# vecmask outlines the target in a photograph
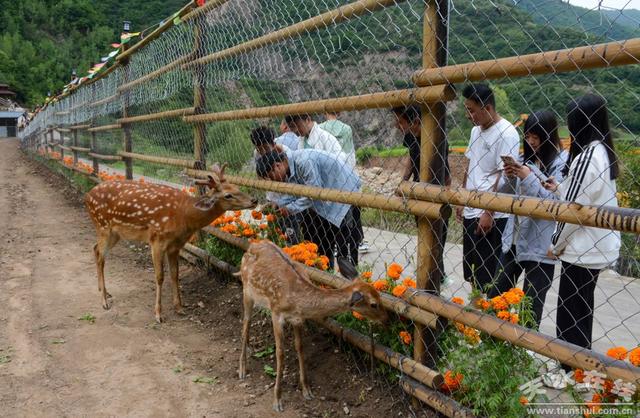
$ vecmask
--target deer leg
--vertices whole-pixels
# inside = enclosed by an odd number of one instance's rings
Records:
[[[243,317],[242,340],[242,344],[240,357],[239,374],[239,379],[244,379],[246,376],[246,353],[249,340],[250,321],[254,304],[254,301],[245,293],[243,296]]]
[[[94,254],[97,268],[98,284],[98,289],[102,294],[102,305],[105,310],[110,309],[110,305],[107,299],[111,297],[106,290],[104,275],[105,258],[108,252],[119,240],[119,236],[109,232],[104,233],[99,233],[97,242],[94,247]]]
[[[156,290],[155,313],[155,318],[158,323],[162,323],[163,319],[161,315],[161,295],[162,285],[164,280],[163,263],[164,258],[163,256],[164,251],[163,250],[158,242],[152,242],[151,245],[152,253],[152,257],[154,266],[156,282]]]
[[[184,314],[179,285],[179,250],[177,251],[172,251],[167,253],[167,258],[172,282],[173,298],[173,303],[175,312],[180,315],[184,315]]]
[[[278,412],[282,412],[284,410],[281,398],[281,384],[284,366],[284,319],[279,315],[272,312],[272,319],[276,349],[276,381],[274,389],[274,398],[273,409]]]
[[[293,328],[295,340],[295,347],[297,354],[299,362],[299,372],[300,382],[304,399],[309,400],[313,399],[313,395],[307,381],[304,363],[304,358],[302,344],[302,325],[294,324]]]

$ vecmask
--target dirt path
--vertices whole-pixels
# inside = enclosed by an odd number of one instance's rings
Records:
[[[271,411],[272,379],[263,373],[264,364],[273,364],[272,358],[251,359],[249,363],[250,376],[245,383],[239,382],[236,375],[240,319],[239,284],[220,281],[198,270],[181,265],[183,295],[189,306],[186,317],[179,317],[165,307],[167,322],[157,327],[153,322],[153,274],[146,251],[141,252],[119,243],[107,259],[106,282],[114,302],[112,310],[101,309],[92,254],[93,230],[75,193],[63,187],[64,182],[23,156],[15,141],[0,140],[0,417],[72,417],[89,416],[182,417],[345,416],[345,405],[351,416],[407,416],[407,400],[393,388],[373,384],[371,378],[352,369],[350,355],[338,353],[327,334],[307,331],[305,341],[308,365],[317,400],[304,402],[298,389],[295,357],[289,348],[284,390],[285,413],[276,415]],[[255,313],[252,343],[255,352],[272,344],[270,323]],[[170,307],[170,287],[165,283],[163,306]],[[95,323],[78,319],[87,314],[95,316]],[[194,383],[196,377],[213,379],[208,383]]]

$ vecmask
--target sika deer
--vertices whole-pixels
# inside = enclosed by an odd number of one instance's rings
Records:
[[[301,337],[302,326],[305,319],[320,319],[341,312],[354,310],[374,320],[384,322],[387,318],[386,311],[382,308],[379,294],[372,286],[357,279],[347,286],[336,290],[326,290],[313,285],[305,268],[301,265],[292,261],[279,247],[268,241],[252,243],[243,257],[239,274],[243,283],[243,300],[244,310],[239,375],[240,379],[244,379],[246,372],[246,352],[249,339],[250,319],[254,303],[271,310],[276,350],[277,372],[273,408],[277,411],[283,411],[281,396],[281,383],[284,364],[284,323],[291,322],[294,331],[295,345],[299,362],[299,373],[304,399],[312,399],[312,394],[306,378]]]
[[[208,180],[195,182],[209,187],[209,191],[203,197],[195,197],[169,186],[131,181],[113,181],[105,182],[93,188],[85,197],[85,205],[96,228],[97,236],[97,243],[94,247],[98,279],[98,287],[102,295],[103,309],[110,309],[104,278],[104,264],[107,253],[121,238],[131,240],[146,242],[150,244],[156,279],[155,317],[158,322],[162,322],[161,309],[161,288],[164,280],[163,261],[166,254],[172,281],[174,309],[178,314],[182,314],[182,305],[178,279],[178,264],[179,252],[194,233],[228,210],[246,209],[255,207],[257,200],[242,192],[234,185],[224,182],[224,166],[218,171],[218,181],[210,175]]]

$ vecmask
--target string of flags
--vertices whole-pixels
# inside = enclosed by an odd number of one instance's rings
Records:
[[[174,26],[179,26],[182,22],[179,10],[167,19],[138,32],[123,32],[120,36],[120,42],[114,42],[109,45],[113,49],[106,55],[100,58],[100,62],[95,64],[88,70],[86,75],[82,77],[78,77],[74,69],[72,73],[72,80],[63,87],[62,91],[59,95],[53,96],[49,92],[42,106],[37,106],[36,113],[45,109],[51,103],[57,102],[59,98],[67,93],[71,90],[76,88],[85,82],[94,78],[104,70],[110,67],[110,63],[123,51],[123,47],[137,37],[144,38],[145,33],[149,30],[154,30],[158,27],[164,25],[167,21],[171,20]],[[206,0],[195,0],[196,7],[202,7],[206,2]]]

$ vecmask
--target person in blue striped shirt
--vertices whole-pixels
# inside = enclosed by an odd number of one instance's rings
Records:
[[[288,216],[294,214],[303,214],[304,238],[318,245],[319,253],[328,257],[330,268],[334,267],[334,248],[337,248],[338,262],[342,271],[346,261],[354,272],[358,262],[358,246],[362,240],[361,227],[360,208],[342,203],[312,199],[305,197],[298,197],[297,199],[277,208],[280,216]],[[353,192],[360,191],[361,181],[356,172],[337,157],[325,151],[313,149],[301,149],[303,150],[281,152],[275,151],[258,157],[256,164],[256,172],[259,177],[276,181]]]

